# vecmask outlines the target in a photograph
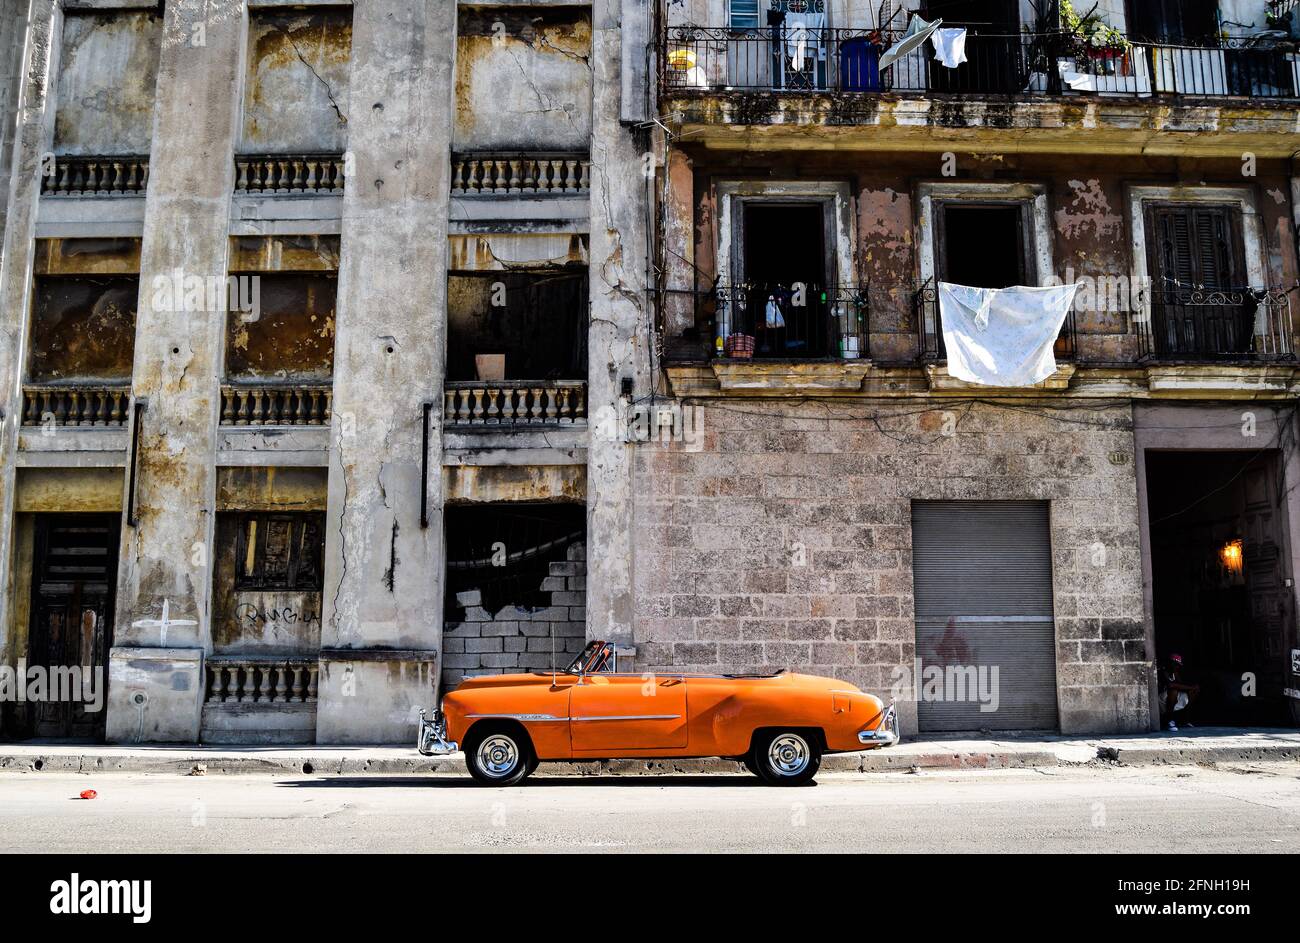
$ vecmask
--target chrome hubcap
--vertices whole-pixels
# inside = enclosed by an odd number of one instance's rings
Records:
[[[494,777],[505,777],[515,769],[519,759],[518,751],[514,741],[507,736],[498,734],[490,736],[481,743],[477,752],[479,766],[487,774]]]
[[[768,750],[768,760],[773,769],[780,774],[790,776],[797,775],[805,770],[809,764],[811,754],[808,744],[800,735],[787,733],[774,738]]]

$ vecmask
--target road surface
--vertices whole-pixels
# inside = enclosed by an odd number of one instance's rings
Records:
[[[23,773],[0,773],[0,852],[173,851],[237,852],[322,851],[704,852],[843,851],[879,853],[1037,851],[1100,852],[1300,852],[1300,763],[1196,767],[1075,767],[1034,770],[821,775],[814,786],[790,790],[765,787],[749,776],[552,777],[507,790],[480,789],[459,776],[203,776]],[[99,795],[89,801],[76,796],[90,787]]]

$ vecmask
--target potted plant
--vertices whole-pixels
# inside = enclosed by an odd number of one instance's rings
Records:
[[[1097,3],[1085,14],[1080,15],[1073,6],[1072,0],[1059,0],[1062,26],[1077,55],[1104,60],[1122,57],[1130,50],[1131,44],[1121,32],[1108,24],[1097,10]]]

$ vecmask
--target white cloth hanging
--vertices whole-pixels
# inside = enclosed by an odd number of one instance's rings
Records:
[[[765,312],[765,317],[766,327],[770,329],[777,329],[785,327],[785,322],[779,306],[774,296],[769,296],[766,303]]]
[[[948,68],[954,68],[967,61],[965,50],[967,38],[967,30],[963,28],[939,28],[931,36],[931,41],[935,49],[935,59]]]
[[[1018,286],[1004,289],[987,289],[939,282],[939,306],[949,374],[952,378],[976,384],[1001,387],[1032,386],[1045,380],[1057,371],[1053,347],[1076,296],[1078,284],[1044,288]]]
[[[784,28],[786,55],[795,63],[795,67],[801,69],[808,68],[805,62],[818,59],[826,22],[826,12],[812,12],[794,13],[787,13]]]

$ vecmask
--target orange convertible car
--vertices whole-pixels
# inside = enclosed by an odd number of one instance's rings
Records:
[[[718,756],[743,761],[747,768],[770,785],[799,785],[814,778],[824,754],[890,746],[898,740],[895,708],[845,682],[783,671],[765,675],[640,674],[618,672],[614,646],[595,640],[563,671],[467,678],[443,698],[441,708],[430,721],[421,710],[417,749],[424,755],[445,755],[463,748],[469,772],[479,783],[502,786],[518,784],[542,761],[577,761],[618,758],[680,758]]]

